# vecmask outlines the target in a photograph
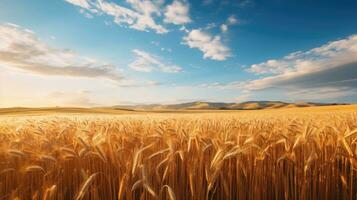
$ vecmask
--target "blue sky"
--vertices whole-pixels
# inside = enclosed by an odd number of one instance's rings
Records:
[[[2,0],[0,8],[0,96],[0,107],[23,106],[90,106],[143,103],[175,103],[191,101],[213,101],[236,102],[252,100],[309,101],[320,102],[357,102],[357,1],[311,1],[275,0],[269,1],[247,0],[231,1],[205,0],[201,1],[167,0],[148,1],[138,0],[119,1],[115,0]]]

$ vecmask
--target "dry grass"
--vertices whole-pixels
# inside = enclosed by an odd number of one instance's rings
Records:
[[[64,199],[169,199],[173,200],[198,199],[357,199],[357,112],[346,109],[342,111],[337,109],[333,111],[324,110],[320,112],[310,110],[300,111],[294,110],[212,114],[162,114],[122,116],[121,117],[90,115],[81,116],[11,117],[0,118],[0,199],[39,199],[43,200]]]

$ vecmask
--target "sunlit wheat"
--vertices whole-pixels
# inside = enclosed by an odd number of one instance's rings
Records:
[[[0,199],[36,199],[40,200],[71,199],[103,199],[107,200],[122,199],[168,199],[172,200],[203,199],[357,199],[357,114],[353,112],[331,112],[302,114],[283,113],[278,116],[273,113],[267,114],[263,113],[254,115],[225,114],[219,115],[211,114],[136,116],[118,118],[109,116],[101,117],[93,115],[79,116],[28,117],[0,121]]]

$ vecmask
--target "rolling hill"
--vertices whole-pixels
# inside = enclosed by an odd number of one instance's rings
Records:
[[[176,104],[169,104],[165,105],[159,104],[137,105],[119,105],[111,107],[117,109],[121,109],[144,110],[249,110],[272,109],[285,108],[302,107],[326,106],[333,105],[344,105],[346,104],[326,103],[313,103],[309,102],[293,103],[289,103],[278,101],[250,101],[239,103],[233,103],[211,102],[205,102],[200,101],[196,102],[192,102]]]
[[[194,102],[175,104],[170,104],[164,105],[160,104],[138,105],[120,105],[108,107],[80,108],[82,107],[48,107],[28,108],[22,107],[4,108],[0,108],[0,115],[15,114],[27,114],[31,115],[44,114],[63,114],[67,113],[92,114],[131,114],[135,113],[137,114],[150,112],[151,113],[178,112],[188,113],[195,112],[193,113],[202,112],[208,112],[228,110],[232,111],[237,110],[270,110],[286,108],[315,107],[329,106],[338,105],[347,105],[349,104],[323,103],[289,103],[278,101],[251,101],[240,103],[207,102],[197,101],[199,102]]]

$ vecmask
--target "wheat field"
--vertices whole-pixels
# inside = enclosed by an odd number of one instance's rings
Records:
[[[316,108],[309,108],[263,111],[169,114],[104,115],[92,114],[66,114],[14,116],[0,116],[0,200],[11,199],[24,200],[31,199],[42,200],[65,199],[101,199],[105,200],[122,199],[165,199],[178,200],[195,199],[199,200],[224,199],[357,199],[357,107],[345,107],[344,109]]]

